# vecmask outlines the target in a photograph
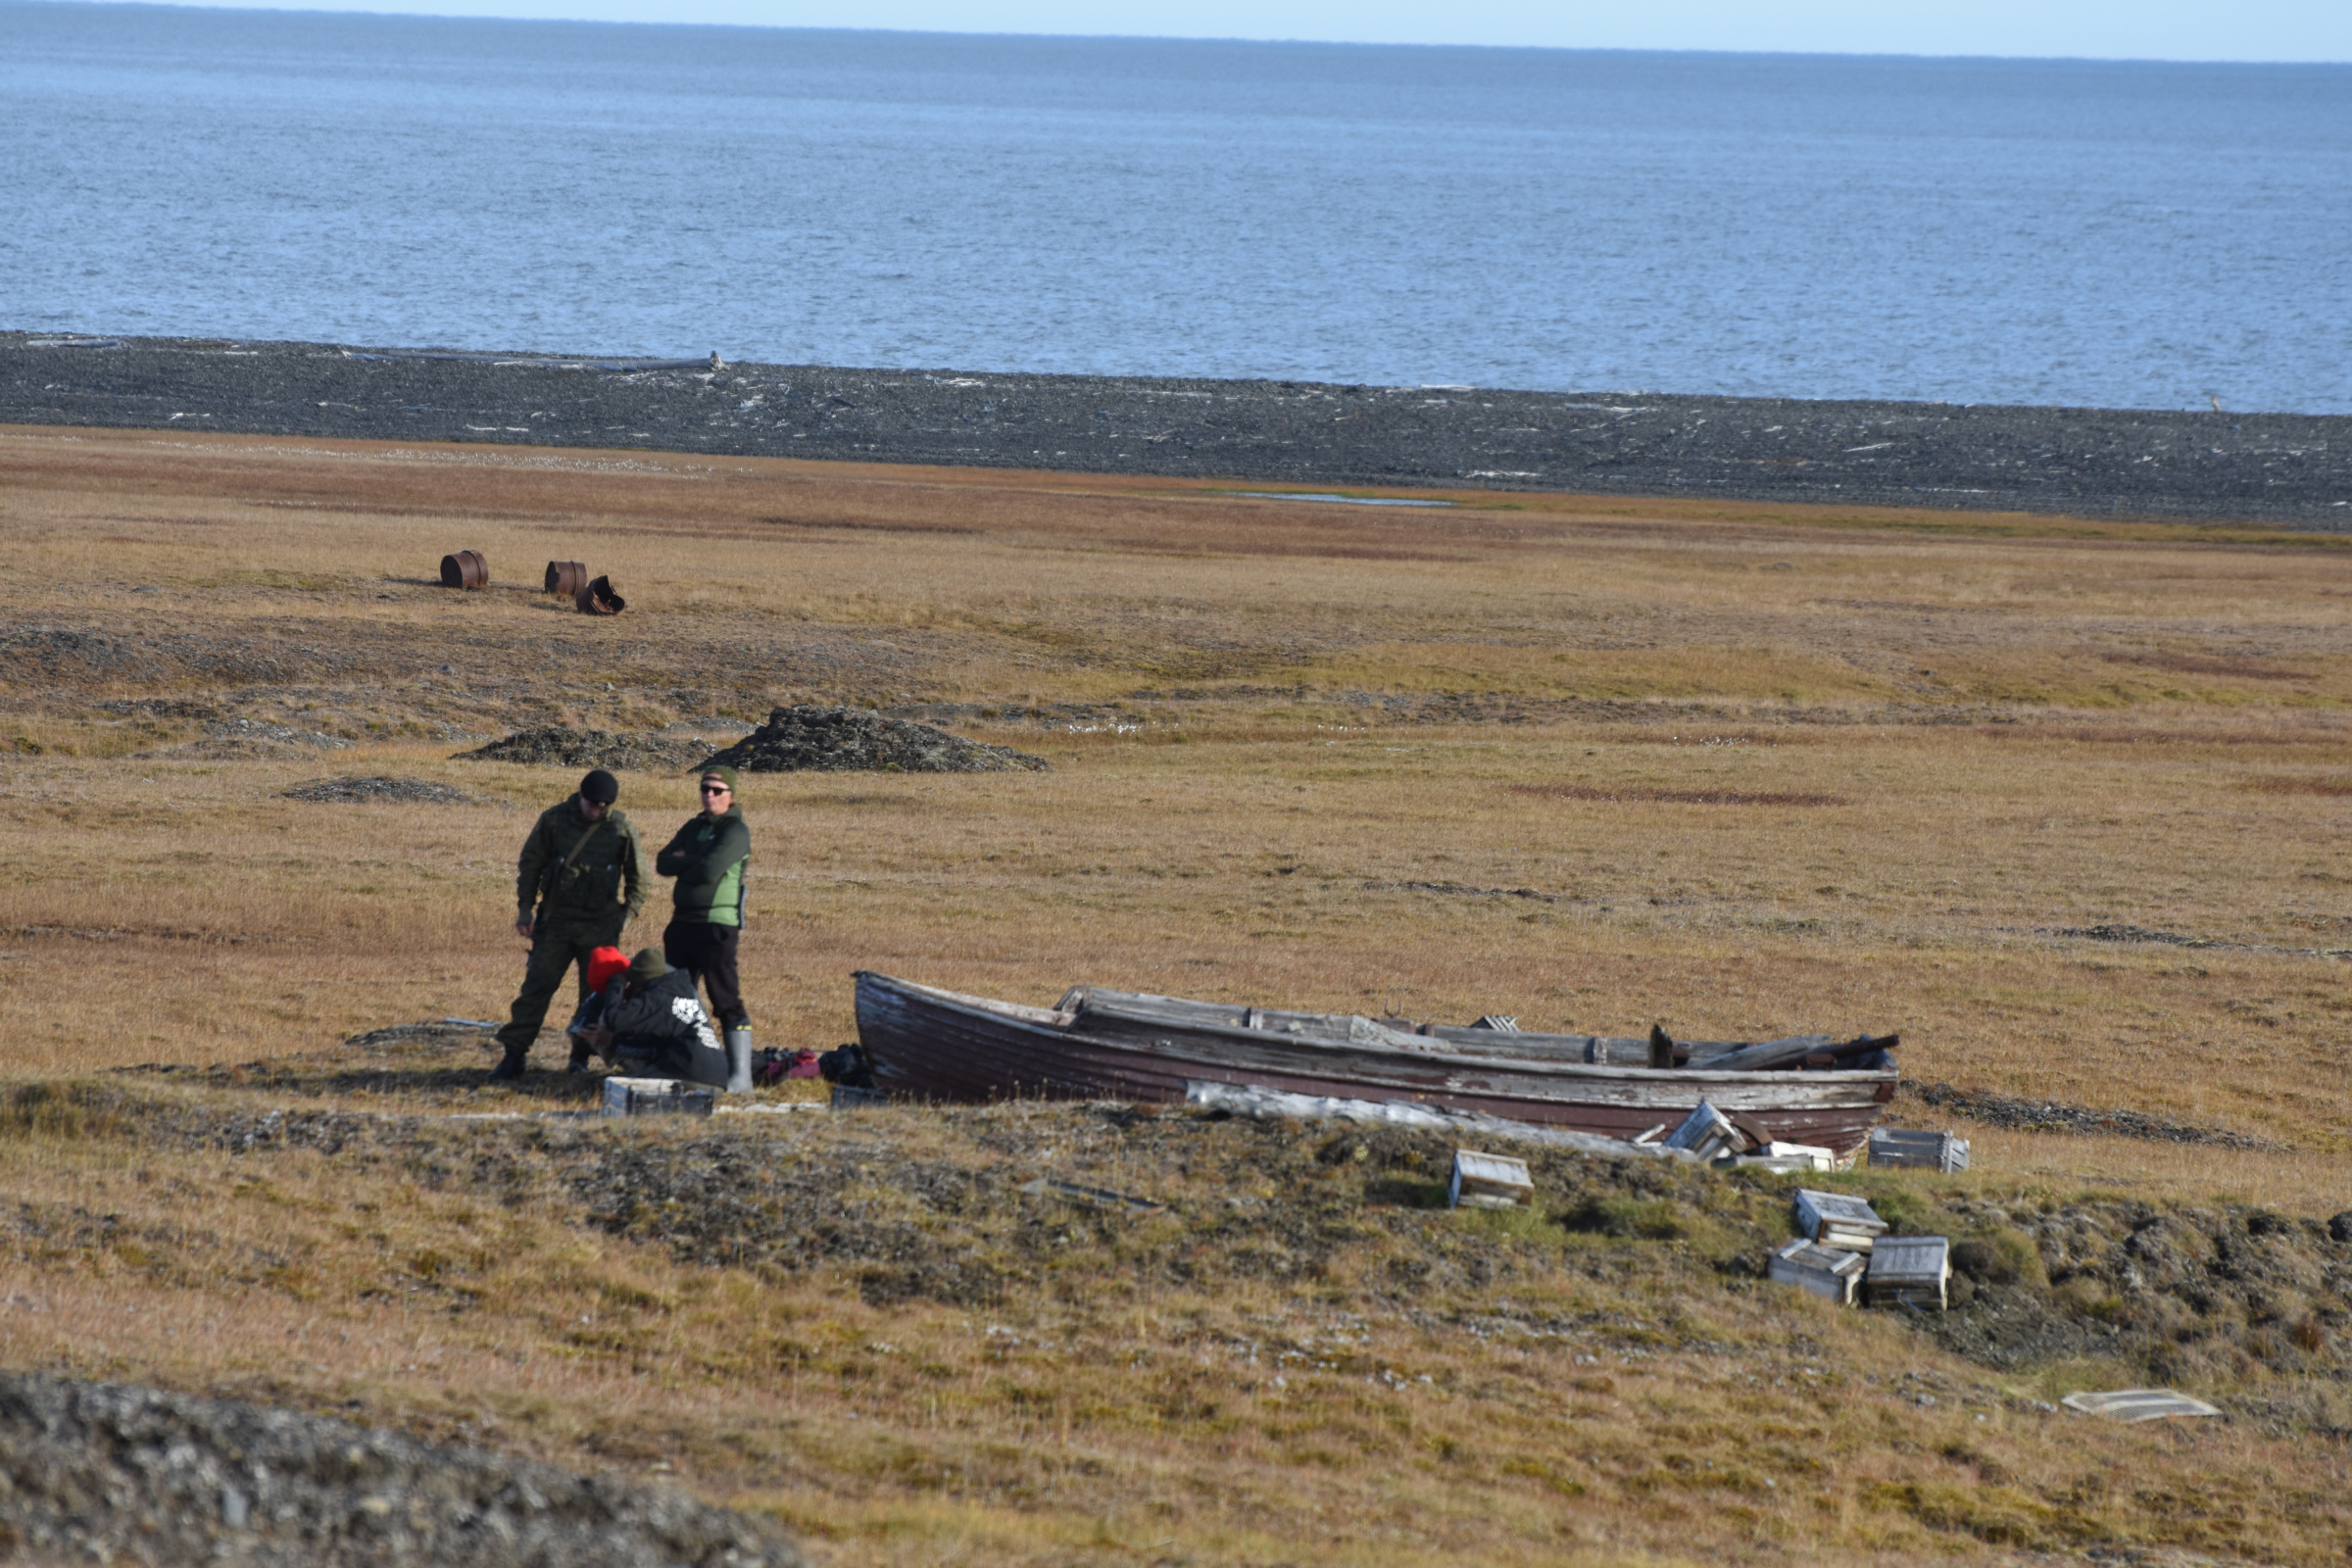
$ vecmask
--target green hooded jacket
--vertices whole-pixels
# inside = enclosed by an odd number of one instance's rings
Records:
[[[751,838],[738,802],[717,817],[706,811],[689,820],[656,858],[656,872],[677,879],[674,895],[676,919],[741,927]]]
[[[548,926],[591,923],[610,914],[617,904],[624,904],[631,920],[641,912],[649,895],[641,843],[633,826],[618,808],[609,808],[603,821],[592,824],[581,819],[574,796],[542,813],[527,837],[518,859],[516,891],[519,917],[529,919],[537,908]]]

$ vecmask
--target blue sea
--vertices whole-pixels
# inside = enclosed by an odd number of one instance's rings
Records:
[[[2352,67],[2136,64],[1195,42],[476,21],[0,1],[0,328],[195,335],[868,366],[2173,408],[2352,412]]]

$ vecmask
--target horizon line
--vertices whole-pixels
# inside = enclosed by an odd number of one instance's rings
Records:
[[[983,30],[938,27],[526,15],[431,9],[384,9],[373,6],[333,7],[264,0],[0,0],[0,4],[57,8],[244,13],[359,19],[590,26],[853,34],[949,38],[980,38],[1386,50],[1433,50],[1512,53],[1642,55],[1810,60],[1974,62],[2017,64],[2328,69],[2352,68],[2352,59],[2295,59],[2140,55],[2018,54],[1884,50],[1752,49],[1613,44],[1512,43],[1194,34],[1136,31],[1074,32],[1012,29]]]

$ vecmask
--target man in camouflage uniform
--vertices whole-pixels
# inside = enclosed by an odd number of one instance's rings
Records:
[[[518,859],[516,932],[532,942],[522,987],[513,1004],[510,1022],[497,1032],[506,1054],[489,1076],[492,1081],[519,1079],[547,1011],[568,969],[579,966],[582,999],[587,996],[587,971],[594,950],[615,946],[627,921],[640,913],[648,895],[641,844],[632,825],[614,807],[619,787],[614,777],[601,767],[586,774],[575,796],[542,813],[526,840]]]

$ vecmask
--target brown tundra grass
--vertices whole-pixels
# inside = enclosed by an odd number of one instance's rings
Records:
[[[14,428],[0,435],[0,1046],[14,1082],[309,1055],[359,1030],[423,1018],[502,1016],[521,956],[509,926],[514,848],[570,774],[449,759],[509,727],[540,722],[721,734],[784,700],[956,705],[956,728],[1050,757],[1045,775],[747,777],[757,855],[744,968],[762,1043],[823,1047],[851,1038],[854,967],[1039,1003],[1076,981],[1454,1020],[1504,1010],[1535,1026],[1715,1036],[1899,1028],[1909,1078],[2164,1115],[2267,1141],[2269,1152],[1973,1128],[1981,1184],[2328,1215],[2352,1205],[2345,995],[2349,560],[2335,538],[2064,519],[1465,494],[1446,512],[1267,502],[1163,481],[600,454]],[[1348,1277],[1141,1296],[1062,1287],[987,1309],[867,1304],[846,1272],[766,1278],[587,1230],[558,1196],[505,1200],[292,1152],[261,1158],[33,1123],[0,1137],[0,1185],[25,1217],[0,1260],[7,1362],[246,1394],[598,1466],[660,1467],[715,1498],[778,1511],[837,1562],[1670,1560],[2169,1546],[2283,1561],[2341,1560],[2342,1432],[2258,1422],[2122,1429],[2039,1415],[2018,1401],[2113,1383],[2098,1365],[1996,1374],[1940,1356],[1900,1326],[1724,1283],[1667,1244],[1631,1247],[1603,1284],[1575,1257],[1514,1308],[1575,1314],[1634,1300],[1664,1337],[1583,1352],[1414,1321]],[[1345,1368],[1274,1401],[1198,1346],[1246,1322],[1309,1337],[1362,1319]],[[441,780],[483,799],[463,807],[307,805],[278,798],[294,782],[360,772]],[[532,591],[547,559],[583,559],[630,598],[619,619],[578,617]],[[657,844],[694,808],[688,779],[629,774],[620,803]],[[238,757],[224,717],[342,735],[348,750]],[[434,587],[439,556],[468,546],[491,558],[488,591]],[[1360,1382],[1376,1361],[1445,1385],[1442,1404]],[[412,1283],[450,1267],[480,1276],[461,1312]],[[1925,1407],[1895,1380],[1922,1368],[1972,1394]],[[889,1135],[915,1152],[948,1135],[894,1110]],[[2098,927],[2163,932],[2181,942],[2092,940]],[[662,891],[628,944],[659,941]]]

